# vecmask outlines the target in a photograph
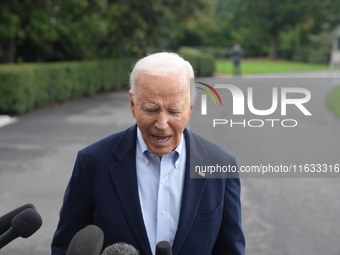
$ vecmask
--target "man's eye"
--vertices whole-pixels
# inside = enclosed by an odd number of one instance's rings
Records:
[[[153,113],[157,111],[155,110],[146,110],[146,112],[151,113]]]
[[[180,112],[170,111],[168,112],[173,115],[178,115],[179,113]]]

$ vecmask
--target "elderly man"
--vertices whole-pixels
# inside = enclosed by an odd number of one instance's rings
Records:
[[[170,242],[174,255],[244,254],[245,243],[241,225],[240,182],[238,178],[209,179],[205,178],[190,178],[190,155],[194,155],[201,159],[210,163],[216,159],[221,159],[224,164],[236,165],[235,158],[216,145],[189,131],[186,126],[194,106],[195,89],[189,79],[194,77],[193,70],[190,64],[175,53],[158,53],[145,57],[137,62],[130,76],[131,89],[129,95],[131,111],[136,120],[136,124],[126,130],[111,135],[79,151],[73,172],[65,194],[64,201],[60,214],[60,220],[52,244],[52,255],[64,255],[70,241],[79,230],[90,224],[96,225],[102,229],[105,236],[103,248],[118,242],[123,242],[133,245],[141,254],[154,255],[156,243],[164,240]]]

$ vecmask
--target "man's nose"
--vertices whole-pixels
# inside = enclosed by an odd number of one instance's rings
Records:
[[[160,112],[159,114],[158,112],[157,118],[155,124],[156,128],[160,129],[161,130],[165,130],[168,126],[168,120],[167,116],[165,112]]]

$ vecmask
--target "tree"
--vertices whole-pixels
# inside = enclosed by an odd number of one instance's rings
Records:
[[[138,55],[145,54],[145,52],[151,52],[156,48],[161,48],[177,41],[182,37],[185,28],[185,24],[194,14],[205,6],[205,0],[146,0],[142,1],[138,0],[116,1],[112,0],[108,2],[106,17],[108,24],[108,35],[101,41],[100,45],[112,56],[120,57],[130,54],[134,52]]]
[[[43,61],[45,54],[44,50],[48,49],[52,52],[50,58],[54,58],[53,54],[59,49],[62,53],[62,59],[81,59],[87,54],[91,54],[93,49],[91,47],[96,38],[105,35],[105,26],[104,22],[101,18],[101,14],[105,10],[106,4],[106,0],[75,0],[71,1],[51,0],[37,0],[33,1],[25,0],[5,0],[0,2],[0,31],[1,63],[15,62],[16,47],[32,45],[38,50],[36,61]]]
[[[16,52],[25,54],[33,52],[34,57],[28,60],[33,61],[78,60],[87,59],[106,58],[132,56],[145,54],[146,51],[151,51],[156,47],[162,47],[180,39],[184,32],[184,25],[192,15],[204,7],[207,0],[93,0],[74,0],[70,1],[56,0],[1,0],[0,5],[0,63],[15,62]]]
[[[269,44],[269,58],[273,59],[277,58],[278,44],[278,36],[281,31],[287,28],[292,28],[300,24],[306,30],[317,32],[321,29],[322,25],[326,22],[335,23],[338,11],[339,11],[337,0],[301,0],[297,1],[287,0],[244,0],[240,1],[236,0],[216,0],[216,5],[215,10],[220,24],[227,22],[229,31],[245,28],[252,31],[256,34],[267,37]]]
[[[1,62],[6,63],[15,61],[16,48],[20,42],[28,38],[37,43],[43,44],[47,41],[53,40],[57,35],[53,29],[51,29],[49,11],[46,7],[46,1],[42,0],[30,1],[26,0],[22,1],[18,0],[4,0],[0,2],[0,34]]]

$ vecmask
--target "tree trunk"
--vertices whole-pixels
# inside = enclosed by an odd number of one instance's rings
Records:
[[[277,49],[277,36],[276,34],[274,35],[270,35],[270,44],[269,59],[273,60],[278,58]]]
[[[15,40],[14,38],[12,39],[8,39],[1,42],[2,52],[2,54],[0,60],[1,63],[11,63],[15,62],[15,57],[16,51]]]

